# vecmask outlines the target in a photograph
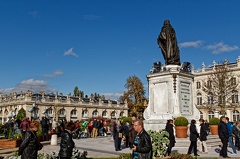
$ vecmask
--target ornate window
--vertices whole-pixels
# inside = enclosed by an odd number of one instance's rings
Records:
[[[196,87],[197,89],[201,89],[201,82],[196,82]]]
[[[107,116],[107,111],[105,111],[107,110],[103,111],[102,116],[105,117]]]
[[[74,109],[71,111],[71,115],[76,115],[77,114],[77,110],[75,109]]]
[[[120,112],[120,117],[123,117],[124,116],[124,112],[122,112],[124,111]]]
[[[234,77],[232,78],[231,79],[231,85],[236,85],[237,81],[236,83],[236,78]]]
[[[197,93],[197,105],[202,105],[202,94],[201,93]]]
[[[232,103],[238,103],[238,91],[234,90],[233,92],[232,90]]]
[[[111,114],[111,118],[114,119],[112,118],[116,118],[116,112],[114,110]]]
[[[210,80],[207,81],[207,86],[208,88],[212,88],[212,81]]]
[[[240,114],[238,110],[234,110],[233,113],[233,122],[239,121],[240,118]]]
[[[210,92],[208,94],[208,104],[213,104],[213,94],[214,93]]]
[[[65,109],[60,109],[59,114],[60,115],[65,115]]]
[[[47,109],[47,113],[48,115],[52,115],[53,113],[53,112],[52,108],[48,108],[50,109]]]
[[[209,119],[207,120],[211,121],[209,120],[214,117],[214,112],[213,111],[209,111],[208,114]]]
[[[92,117],[97,117],[98,115],[98,111],[96,110],[95,109],[92,113]]]
[[[88,118],[88,111],[87,110],[83,110],[82,113],[82,118]]]

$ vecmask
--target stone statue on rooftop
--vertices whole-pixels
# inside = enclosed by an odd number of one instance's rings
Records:
[[[165,64],[168,65],[180,65],[180,60],[179,47],[178,49],[176,34],[174,29],[171,25],[169,20],[165,20],[164,22],[164,26],[162,28],[157,40],[158,44],[161,49],[163,56],[165,60]]]

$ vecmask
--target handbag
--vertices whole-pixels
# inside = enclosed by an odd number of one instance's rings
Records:
[[[123,138],[123,134],[121,133],[119,133],[118,136],[119,138]]]

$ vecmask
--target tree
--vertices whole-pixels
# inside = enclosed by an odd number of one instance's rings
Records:
[[[74,91],[74,96],[77,97],[84,98],[84,92],[80,90],[79,90],[77,86],[75,86]]]
[[[145,108],[145,100],[146,102],[145,92],[143,84],[140,79],[137,76],[133,75],[135,76],[130,76],[126,79],[125,88],[128,90],[122,95],[124,96],[120,97],[123,101],[126,100],[127,100],[129,109],[129,114],[131,115],[135,113],[139,115],[143,115],[142,114]]]
[[[231,106],[235,106],[238,102],[237,89],[238,83],[232,72],[233,71],[229,68],[229,64],[227,60],[224,60],[226,61],[220,63],[217,65],[213,66],[213,70],[212,74],[209,75],[207,81],[203,81],[203,90],[205,98],[207,102],[206,105],[209,109],[216,108],[220,108],[220,113],[225,112],[225,108]]]
[[[26,112],[22,107],[18,112],[17,116],[15,117],[18,119],[22,121],[26,116]]]
[[[77,86],[75,86],[74,91],[74,95],[75,97],[79,97],[80,92]]]

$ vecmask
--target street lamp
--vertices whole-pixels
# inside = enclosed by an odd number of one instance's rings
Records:
[[[42,103],[41,102],[39,98],[39,96],[38,96],[36,101],[32,104],[32,108],[31,108],[28,110],[31,114],[31,118],[36,119],[38,118],[38,104]]]

